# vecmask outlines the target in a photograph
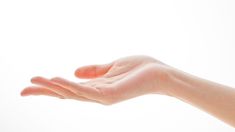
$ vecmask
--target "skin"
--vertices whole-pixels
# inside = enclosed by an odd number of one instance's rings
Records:
[[[35,95],[43,95],[61,98],[62,99],[72,99],[91,102],[100,103],[105,105],[109,105],[123,101],[128,99],[147,94],[161,94],[174,97],[191,104],[203,110],[234,127],[235,127],[235,89],[191,75],[167,65],[153,58],[146,56],[129,56],[131,57],[121,58],[110,63],[101,65],[91,65],[78,68],[75,72],[76,77],[84,79],[91,79],[86,82],[72,82],[61,77],[57,77],[49,79],[42,77],[32,77],[31,82],[36,85],[25,88],[21,93],[22,96]]]

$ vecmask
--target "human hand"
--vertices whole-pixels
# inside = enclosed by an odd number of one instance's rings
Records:
[[[51,79],[47,79],[42,77],[35,77],[31,79],[31,82],[37,86],[30,86],[24,89],[21,93],[22,96],[33,95],[44,95],[62,98],[67,99],[72,99],[86,101],[95,102],[108,105],[132,98],[146,94],[157,93],[161,93],[165,94],[166,88],[168,84],[168,71],[169,67],[161,62],[158,61],[150,57],[144,56],[129,56],[131,57],[122,58],[112,62],[112,63],[101,65],[92,65],[86,66],[79,68],[74,72],[76,77],[86,79],[91,79],[86,82],[80,82],[78,83],[69,81],[60,77],[56,77]]]

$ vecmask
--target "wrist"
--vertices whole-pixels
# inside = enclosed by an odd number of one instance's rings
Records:
[[[170,96],[177,96],[177,91],[179,91],[184,87],[188,86],[187,81],[189,79],[189,75],[186,74],[188,73],[185,73],[172,67],[164,65],[162,66],[157,65],[155,68],[155,93],[162,94]]]
[[[197,84],[196,80],[198,80],[198,78],[194,76],[179,70],[174,68],[172,68],[169,70],[168,77],[169,82],[167,86],[166,88],[165,86],[165,93],[166,95],[175,97],[181,99],[182,94],[183,94],[188,91],[195,89],[195,85]]]
[[[174,69],[170,67],[165,65],[166,64],[162,64],[156,63],[154,66],[153,72],[154,74],[153,83],[154,81],[153,89],[153,93],[166,95],[170,95],[171,90],[173,85],[174,85]]]

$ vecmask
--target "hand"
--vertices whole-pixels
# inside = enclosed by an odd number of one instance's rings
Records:
[[[48,79],[41,77],[34,77],[31,81],[37,86],[31,86],[24,89],[21,93],[22,96],[33,95],[44,95],[62,98],[65,99],[73,99],[85,101],[95,102],[108,105],[132,98],[146,94],[157,93],[166,94],[177,98],[193,105],[209,113],[235,127],[235,89],[191,75],[166,65],[152,58],[145,56],[132,56],[130,57],[122,58],[108,64],[86,66],[76,69],[75,75],[80,78],[91,79],[86,82],[75,83],[59,77]]]
[[[31,79],[31,82],[37,85],[25,88],[21,93],[22,96],[33,95],[44,95],[62,98],[65,99],[74,99],[78,100],[95,102],[108,105],[145,94],[156,93],[164,93],[166,85],[167,78],[168,66],[150,57],[144,56],[132,56],[130,57],[122,58],[115,61],[111,63],[102,65],[94,65],[86,66],[79,68],[75,71],[75,75],[79,78],[88,79],[92,79],[86,82],[75,83],[59,77],[48,79],[41,77],[35,77]]]

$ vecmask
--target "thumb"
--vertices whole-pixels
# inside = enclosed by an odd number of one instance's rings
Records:
[[[87,79],[99,77],[107,73],[112,66],[112,64],[105,64],[103,65],[91,65],[85,66],[78,68],[75,72],[75,76],[79,78],[82,78]]]

